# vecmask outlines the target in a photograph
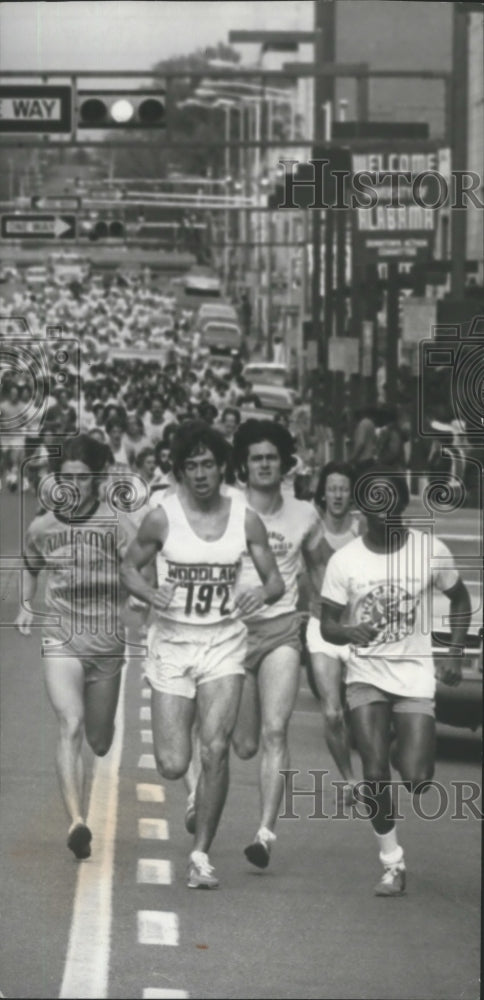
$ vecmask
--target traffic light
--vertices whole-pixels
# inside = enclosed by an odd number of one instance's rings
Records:
[[[111,90],[78,91],[77,127],[84,129],[159,129],[165,127],[165,91],[143,90],[131,91]]]
[[[100,219],[96,221],[86,221],[81,224],[81,231],[90,241],[95,242],[110,239],[115,239],[117,240],[124,239],[126,235],[126,231],[124,223],[120,220],[110,220]]]

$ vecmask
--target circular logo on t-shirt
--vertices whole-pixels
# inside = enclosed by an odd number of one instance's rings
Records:
[[[355,615],[357,624],[363,623],[370,624],[379,631],[371,644],[385,642],[396,642],[402,640],[412,632],[415,621],[418,598],[413,598],[410,593],[398,584],[383,582],[376,585],[359,600],[355,608]]]

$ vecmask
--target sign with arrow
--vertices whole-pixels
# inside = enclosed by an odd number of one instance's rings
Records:
[[[71,240],[76,238],[76,217],[71,215],[39,214],[18,214],[14,215],[2,215],[1,220],[0,232],[3,239]]]
[[[37,210],[49,212],[67,212],[78,211],[81,207],[81,199],[76,196],[63,195],[55,196],[45,195],[47,196],[36,195],[31,197],[31,207]]]

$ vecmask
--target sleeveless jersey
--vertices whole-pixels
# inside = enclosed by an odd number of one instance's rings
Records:
[[[227,527],[222,537],[214,541],[204,541],[193,530],[177,494],[173,493],[160,501],[168,521],[168,534],[162,549],[157,558],[157,574],[159,582],[175,582],[176,588],[172,599],[165,611],[156,613],[163,619],[194,625],[211,625],[239,617],[239,613],[233,606],[234,591],[242,555],[246,548],[245,519],[246,504],[243,497],[231,496],[231,504]]]
[[[257,512],[266,529],[269,543],[285,586],[285,592],[279,600],[271,605],[266,605],[245,620],[273,618],[296,610],[298,597],[298,579],[302,569],[301,549],[310,535],[314,539],[314,545],[320,537],[320,519],[314,507],[309,502],[300,500],[283,493],[281,506],[275,514],[263,514]],[[260,586],[260,578],[247,552],[243,564],[240,583],[249,586]]]
[[[116,513],[102,500],[85,518],[71,519],[49,511],[36,516],[28,528],[23,553],[25,565],[34,576],[42,570],[46,571],[44,605],[51,622],[43,624],[43,634],[57,640],[79,654],[100,652],[118,645],[124,635],[120,614],[123,598],[119,578],[119,568],[129,543],[135,535],[135,528],[122,513]]]
[[[323,519],[321,522],[322,526],[322,531],[324,536],[325,562],[327,562],[332,554],[347,544],[360,534],[360,521],[356,514],[352,519],[349,527],[345,532],[337,533],[330,532]]]
[[[323,536],[322,547],[325,571],[330,558],[333,554],[358,537],[361,531],[361,524],[358,514],[352,516],[351,522],[349,527],[346,531],[337,533],[331,532],[327,527],[323,519],[321,517],[321,527]],[[310,604],[311,614],[319,620],[321,611],[321,603],[320,596],[311,595]]]

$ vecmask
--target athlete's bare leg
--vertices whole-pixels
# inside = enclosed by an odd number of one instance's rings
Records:
[[[80,660],[74,657],[47,657],[43,660],[45,682],[48,696],[59,721],[59,731],[56,754],[57,773],[61,792],[66,811],[72,824],[83,822],[84,770],[82,755],[82,744],[84,732],[84,672]]]
[[[345,722],[340,690],[341,682],[341,661],[322,652],[310,653],[315,682],[321,698],[321,707],[325,729],[324,733],[327,745],[342,777],[351,783],[355,781],[352,768],[348,733]]]
[[[187,697],[160,692],[152,688],[151,697],[151,719],[152,723],[154,755],[158,770],[163,777],[172,780],[182,777],[188,768],[192,752],[191,732],[195,714],[195,700]]]
[[[256,755],[259,746],[261,722],[260,701],[257,677],[254,673],[247,672],[244,681],[237,719],[232,738],[232,743],[235,751],[241,759],[249,759]]]
[[[197,716],[192,727],[192,733],[191,737],[192,747],[192,754],[188,768],[183,778],[188,796],[194,800],[197,786],[201,771],[200,737],[199,728],[199,721]]]
[[[196,824],[193,850],[207,853],[216,832],[227,794],[229,777],[229,758],[230,742],[237,715],[244,676],[234,674],[221,677],[199,685],[197,692],[197,699],[200,722],[201,772],[196,795]]]
[[[93,752],[98,756],[103,756],[109,751],[114,735],[114,722],[118,700],[121,678],[121,671],[115,676],[85,684],[84,694],[85,716],[85,726],[86,738]]]
[[[300,657],[298,651],[288,646],[283,646],[267,655],[261,663],[258,679],[261,709],[261,743],[262,751],[260,776],[261,817],[260,826],[273,832],[275,826],[283,794],[284,780],[279,771],[289,768],[289,755],[287,739],[288,725],[295,704],[299,686],[300,674]]]

